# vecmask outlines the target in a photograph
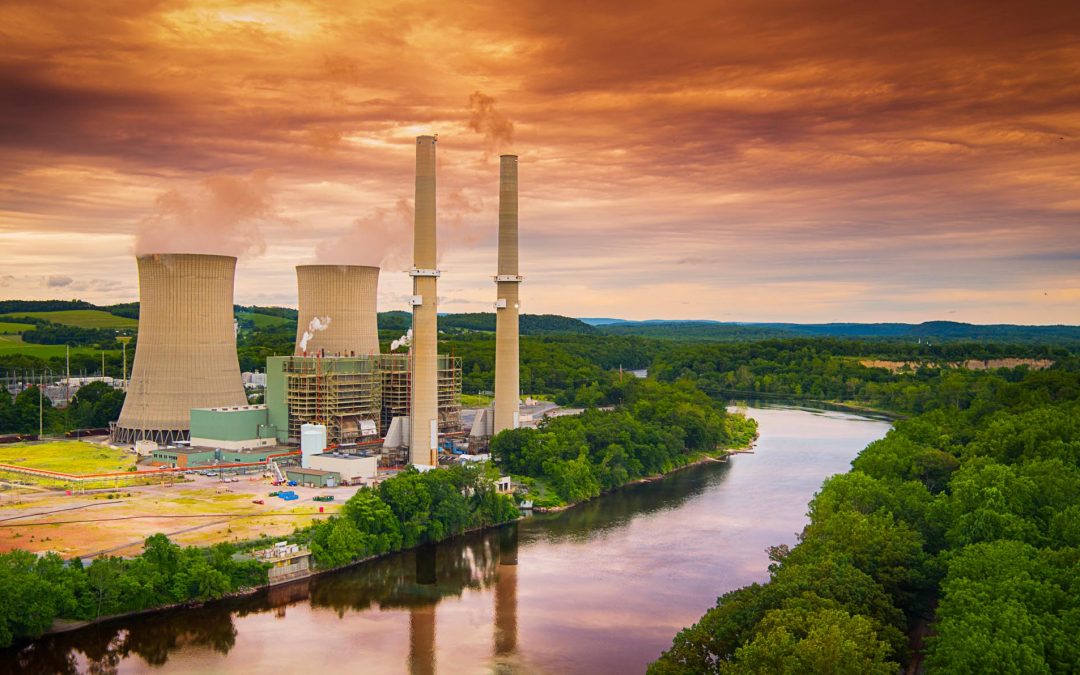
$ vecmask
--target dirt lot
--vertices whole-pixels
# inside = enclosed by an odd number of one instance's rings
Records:
[[[246,476],[233,483],[199,475],[182,484],[133,487],[110,491],[101,490],[71,495],[10,484],[0,484],[0,552],[18,548],[36,552],[54,551],[66,557],[90,557],[104,553],[127,556],[139,553],[146,537],[159,532],[165,533],[176,542],[187,545],[206,545],[222,541],[249,539],[264,535],[281,535],[335,512],[359,488],[345,487],[320,489],[299,487],[283,489],[296,491],[300,499],[287,502],[267,494],[278,489],[270,485],[269,479]],[[311,498],[322,494],[334,496],[334,501],[327,503],[314,502]],[[266,504],[253,504],[259,498]]]

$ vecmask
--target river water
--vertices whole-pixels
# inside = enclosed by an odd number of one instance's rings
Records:
[[[328,576],[205,607],[121,620],[47,637],[19,651],[0,652],[4,672],[27,672],[320,673],[639,673],[668,646],[677,630],[694,622],[722,593],[767,577],[767,546],[793,542],[806,521],[806,505],[825,477],[845,470],[862,447],[887,433],[889,421],[844,413],[766,406],[747,410],[759,422],[760,438],[753,453],[684,470],[657,482],[632,486],[566,512],[528,519],[516,525],[385,558]]]

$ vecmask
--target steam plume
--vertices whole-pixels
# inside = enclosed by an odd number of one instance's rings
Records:
[[[352,226],[336,239],[321,241],[316,248],[316,257],[320,264],[365,265],[381,267],[407,267],[411,250],[409,235],[412,223],[413,209],[409,201],[401,197],[393,208],[377,208],[367,217],[354,219]]]
[[[137,255],[149,253],[190,253],[219,254],[239,256],[249,252],[261,253],[266,247],[260,229],[260,222],[275,219],[275,212],[268,185],[271,175],[269,171],[259,170],[246,177],[216,175],[202,180],[197,191],[190,193],[173,190],[166,191],[157,198],[154,213],[140,222],[137,230],[135,246]]]
[[[308,342],[314,337],[314,333],[328,328],[331,322],[331,316],[319,317],[315,316],[309,323],[307,328],[301,338],[299,345],[301,352],[306,352]]]
[[[470,95],[469,102],[470,119],[468,124],[470,129],[484,135],[485,145],[485,151],[488,155],[497,153],[501,148],[511,146],[513,142],[514,125],[512,121],[503,114],[495,109],[496,99],[477,91]]]

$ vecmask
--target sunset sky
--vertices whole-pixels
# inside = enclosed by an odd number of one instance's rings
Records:
[[[810,322],[955,320],[977,323],[1080,323],[1080,2],[908,1],[576,2],[182,2],[170,0],[3,1],[0,10],[0,298],[80,298],[100,303],[137,300],[136,249],[238,254],[236,302],[296,306],[294,265],[319,261],[382,264],[380,310],[407,309],[415,135],[439,134],[440,311],[487,311],[494,298],[498,154],[520,154],[523,312],[584,316]]]

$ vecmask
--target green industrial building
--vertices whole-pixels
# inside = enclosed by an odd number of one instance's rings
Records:
[[[327,487],[335,487],[341,484],[341,478],[338,472],[313,469],[308,469],[296,467],[290,467],[285,469],[286,478],[290,481],[294,481],[303,486],[320,488]]]
[[[277,442],[276,430],[268,424],[268,413],[266,405],[249,405],[244,406],[192,409],[190,437],[192,446],[218,448],[232,450],[243,450],[275,446]]]

